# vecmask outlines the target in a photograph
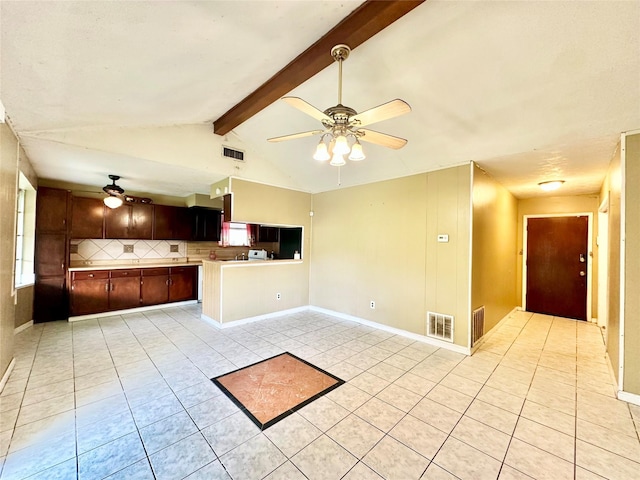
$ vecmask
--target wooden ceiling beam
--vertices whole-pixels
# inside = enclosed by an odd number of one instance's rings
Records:
[[[425,0],[412,1],[408,0],[387,1],[367,0],[337,25],[257,89],[229,110],[214,122],[214,134],[224,135],[254,115],[315,75],[334,62],[330,54],[331,48],[338,44],[347,44],[352,50],[424,2]]]

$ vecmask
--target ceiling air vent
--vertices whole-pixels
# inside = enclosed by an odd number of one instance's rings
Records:
[[[231,158],[235,161],[243,162],[245,161],[244,156],[244,152],[242,151],[223,146],[223,157]]]
[[[453,342],[453,336],[454,318],[452,315],[448,315],[432,312],[427,312],[427,336],[451,342]]]

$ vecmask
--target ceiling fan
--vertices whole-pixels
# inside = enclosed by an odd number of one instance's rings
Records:
[[[406,139],[363,128],[368,125],[402,115],[411,111],[411,107],[402,100],[396,99],[362,112],[358,113],[353,109],[342,104],[342,62],[347,59],[351,50],[349,46],[342,44],[333,47],[331,51],[332,56],[339,66],[338,99],[338,104],[327,109],[323,112],[298,97],[282,97],[284,101],[321,122],[325,129],[319,129],[282,136],[269,138],[268,142],[277,142],[316,135],[322,135],[313,157],[317,160],[324,161],[331,159],[330,165],[341,166],[346,164],[344,155],[349,154],[348,158],[354,161],[363,160],[365,156],[359,140],[395,149],[401,148],[407,143]]]

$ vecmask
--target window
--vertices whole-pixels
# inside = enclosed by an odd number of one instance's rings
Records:
[[[222,234],[220,242],[222,246],[252,246],[251,226],[249,224],[224,222],[222,229]]]
[[[16,210],[15,279],[15,286],[18,287],[34,283],[34,256],[35,234],[35,206],[36,192],[22,173],[20,173]]]

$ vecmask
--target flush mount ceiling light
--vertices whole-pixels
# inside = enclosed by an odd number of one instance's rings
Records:
[[[551,191],[556,190],[561,187],[564,182],[564,180],[554,180],[552,181],[547,181],[538,183],[538,184],[542,190],[547,191]]]
[[[348,58],[351,50],[347,45],[341,44],[332,48],[331,55],[339,65],[338,104],[329,108],[323,112],[298,97],[282,97],[284,101],[321,122],[326,130],[315,130],[267,139],[271,142],[277,142],[315,135],[322,135],[312,158],[321,161],[331,160],[330,165],[341,166],[346,164],[344,156],[348,154],[348,159],[354,161],[364,160],[365,156],[360,140],[395,149],[401,148],[407,143],[405,139],[362,128],[367,125],[402,115],[411,111],[410,106],[402,100],[396,99],[358,114],[355,110],[342,104],[342,62]]]
[[[104,204],[111,209],[120,207],[123,203],[123,199],[121,197],[124,193],[124,189],[114,183],[121,178],[120,176],[114,175],[109,175],[109,177],[112,181],[112,184],[104,186],[103,191],[109,195],[103,199]]]

